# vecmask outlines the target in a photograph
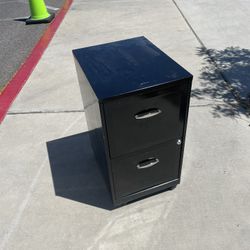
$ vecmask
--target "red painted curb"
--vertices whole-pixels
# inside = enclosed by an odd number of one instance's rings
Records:
[[[65,3],[49,26],[47,28],[44,33],[22,65],[20,66],[18,70],[13,77],[9,82],[0,95],[0,123],[2,122],[9,108],[29,77],[40,59],[43,53],[52,39],[55,33],[63,19],[65,15],[69,9],[73,1],[74,0],[65,0]]]

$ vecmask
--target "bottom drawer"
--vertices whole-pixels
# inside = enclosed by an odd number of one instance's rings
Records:
[[[166,182],[179,178],[179,165],[180,159],[181,145],[177,145],[177,139],[168,141],[168,142],[159,146],[146,150],[121,157],[113,159],[111,161],[113,177],[115,192],[117,198],[126,196],[143,190],[144,189]]]

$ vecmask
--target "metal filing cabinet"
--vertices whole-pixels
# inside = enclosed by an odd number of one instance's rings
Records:
[[[184,69],[144,37],[139,37],[80,49],[73,50],[75,61],[91,142],[98,162],[103,171],[107,170],[107,174],[114,204],[119,205],[176,186],[180,181],[185,136],[192,79],[192,75]]]

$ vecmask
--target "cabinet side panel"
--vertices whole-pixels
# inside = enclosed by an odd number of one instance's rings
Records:
[[[99,101],[90,85],[88,80],[85,75],[77,60],[74,58],[75,62],[80,89],[83,102],[86,120],[87,121],[88,131],[91,143],[92,148],[96,159],[102,175],[106,183],[108,188],[110,188],[110,183],[108,177],[108,172],[107,159],[105,153],[105,143],[103,134],[103,123],[101,118],[100,107]]]

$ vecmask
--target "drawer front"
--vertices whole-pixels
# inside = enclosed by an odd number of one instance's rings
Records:
[[[140,191],[168,181],[174,180],[179,178],[179,165],[180,159],[181,145],[177,145],[177,140],[172,140],[165,144],[164,144],[155,148],[125,157],[116,158],[111,161],[112,169],[115,191],[117,198],[120,198]]]
[[[129,153],[146,148],[150,146],[159,144],[171,139],[181,137],[185,119],[187,104],[187,87],[186,84],[178,87],[171,88],[128,96],[129,97],[118,98],[105,103],[104,108],[109,144],[111,158],[119,156],[123,154]]]

